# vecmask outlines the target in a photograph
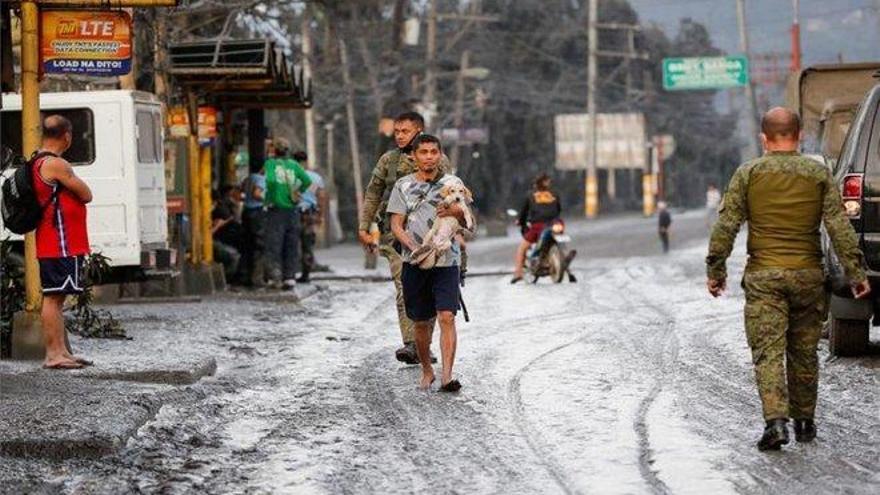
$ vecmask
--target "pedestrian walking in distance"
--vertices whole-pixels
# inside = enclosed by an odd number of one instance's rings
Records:
[[[712,231],[707,259],[707,289],[716,298],[726,289],[726,263],[742,223],[748,222],[748,260],[743,280],[745,295],[745,329],[753,360],[757,385],[762,403],[765,429],[757,445],[759,450],[777,450],[789,442],[788,420],[794,420],[795,440],[810,443],[816,436],[815,414],[818,380],[817,348],[827,311],[827,296],[825,290],[819,225],[823,223],[857,298],[865,297],[870,291],[855,233],[844,212],[840,195],[827,167],[798,153],[801,125],[798,114],[784,108],[775,108],[764,114],[761,125],[764,155],[739,167],[732,178],[723,200],[719,218]]]
[[[455,217],[461,226],[469,225],[463,209],[457,204],[449,206],[442,202],[444,187],[465,187],[460,179],[440,171],[439,164],[442,154],[440,142],[435,136],[423,134],[412,144],[418,172],[399,179],[392,190],[387,209],[391,216],[391,230],[402,247],[403,268],[401,276],[406,313],[415,324],[415,338],[419,361],[422,368],[421,388],[428,389],[435,380],[429,351],[434,318],[438,320],[441,330],[440,342],[442,363],[441,391],[456,392],[462,385],[452,374],[457,345],[455,316],[459,308],[460,296],[459,292],[461,251],[458,241],[453,238],[451,247],[438,256],[432,268],[423,269],[413,262],[412,254],[419,250],[438,218]]]
[[[663,253],[668,253],[670,248],[669,231],[672,223],[672,219],[666,203],[661,201],[662,202],[658,202],[658,234],[661,242]]]
[[[364,196],[364,203],[359,222],[359,240],[367,250],[377,249],[388,261],[396,292],[396,302],[400,332],[403,346],[395,351],[395,356],[398,361],[409,364],[419,364],[415,343],[414,324],[406,315],[401,278],[403,267],[403,262],[399,253],[393,246],[395,240],[390,228],[390,216],[386,209],[394,186],[398,179],[410,175],[416,171],[415,161],[412,155],[413,143],[416,138],[424,129],[424,118],[416,112],[406,112],[399,115],[394,121],[394,136],[396,148],[382,155],[374,168]],[[375,246],[370,230],[372,222],[377,222],[381,234],[379,246]],[[448,158],[442,154],[438,165],[440,172],[445,174],[452,170]]]
[[[52,115],[43,120],[42,143],[33,163],[33,184],[39,204],[45,206],[35,234],[43,297],[41,317],[46,350],[43,368],[60,369],[76,369],[92,364],[88,360],[72,355],[66,347],[64,321],[62,311],[66,295],[77,295],[83,293],[83,258],[90,253],[86,219],[87,215],[86,204],[92,201],[92,191],[75,173],[71,164],[61,157],[70,147],[73,141],[73,127],[68,119],[59,115]]]

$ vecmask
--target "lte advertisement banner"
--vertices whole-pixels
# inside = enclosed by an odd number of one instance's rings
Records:
[[[125,11],[71,11],[49,10],[41,13],[40,53],[43,72],[87,75],[92,76],[120,76],[130,72],[132,50],[131,19]]]

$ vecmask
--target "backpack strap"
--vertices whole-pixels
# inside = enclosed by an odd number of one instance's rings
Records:
[[[32,174],[37,174],[42,181],[45,182],[40,172],[36,167],[39,160],[48,157],[53,157],[58,158],[58,155],[52,152],[46,151],[38,151],[40,150],[34,152],[27,165],[32,168],[31,169]],[[46,203],[40,205],[41,209],[45,209],[48,205],[53,203],[58,196],[63,186],[58,182],[56,181],[49,199],[48,199]],[[45,163],[41,162],[40,167]]]

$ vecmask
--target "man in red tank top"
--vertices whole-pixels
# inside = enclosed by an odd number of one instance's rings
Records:
[[[76,369],[92,363],[69,353],[65,345],[65,332],[62,311],[64,299],[69,294],[78,294],[82,292],[82,268],[84,256],[90,253],[86,224],[86,204],[92,200],[91,189],[75,175],[72,166],[60,156],[70,148],[73,137],[72,123],[61,115],[51,115],[43,121],[43,138],[40,152],[47,154],[34,162],[34,187],[40,204],[46,205],[35,235],[43,294],[42,313],[42,323],[46,349],[46,354],[43,367],[55,369]]]

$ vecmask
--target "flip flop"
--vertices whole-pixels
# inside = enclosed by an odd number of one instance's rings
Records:
[[[456,379],[454,379],[439,388],[440,392],[446,392],[450,393],[459,391],[462,386],[460,382]]]
[[[94,365],[94,362],[90,360],[83,358],[78,357],[74,357],[74,361],[84,366],[90,366]]]
[[[45,369],[59,370],[63,370],[82,369],[84,365],[75,361],[69,361],[67,362],[63,362],[52,365],[43,365],[42,367]]]

